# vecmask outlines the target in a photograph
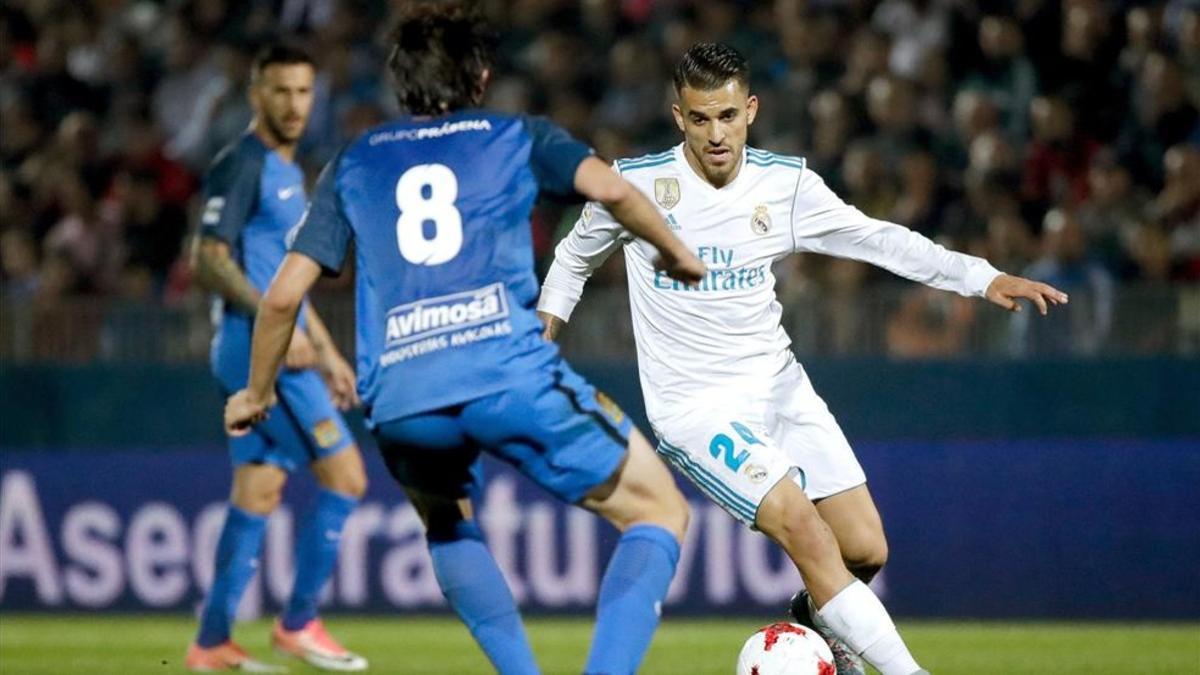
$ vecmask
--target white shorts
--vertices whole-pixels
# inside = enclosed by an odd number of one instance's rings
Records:
[[[772,380],[769,389],[761,396],[740,392],[717,392],[690,399],[686,408],[656,417],[653,429],[660,440],[657,451],[716,503],[742,522],[753,525],[759,504],[772,487],[785,478],[794,480],[813,501],[865,484],[865,475],[843,433],[824,401],[817,395],[801,365],[794,362]]]

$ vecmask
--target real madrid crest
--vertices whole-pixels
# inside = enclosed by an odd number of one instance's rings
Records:
[[[678,179],[671,177],[665,178],[656,178],[654,184],[655,199],[658,204],[664,208],[669,210],[679,203],[681,195]]]
[[[758,235],[765,235],[770,231],[771,225],[771,220],[767,205],[759,205],[754,210],[751,220],[751,228],[754,233]]]

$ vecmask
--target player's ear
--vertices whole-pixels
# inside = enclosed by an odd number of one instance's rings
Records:
[[[747,124],[748,126],[754,123],[757,114],[758,104],[758,98],[754,95],[750,95],[747,100]]]
[[[685,127],[683,114],[680,107],[677,103],[672,103],[672,113],[678,128],[681,132],[685,132]]]

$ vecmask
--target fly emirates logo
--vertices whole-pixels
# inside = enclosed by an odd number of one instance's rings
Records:
[[[504,287],[501,282],[482,288],[434,298],[425,299],[395,307],[386,316],[385,345],[388,350],[381,356],[381,364],[387,366],[417,356],[454,346],[460,346],[481,340],[511,333],[511,324],[507,321],[509,309]]]

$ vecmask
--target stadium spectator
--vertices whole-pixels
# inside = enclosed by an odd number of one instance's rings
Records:
[[[1181,144],[1170,148],[1164,158],[1165,186],[1154,201],[1153,212],[1168,229],[1172,254],[1185,279],[1200,280],[1200,187],[1200,149],[1194,146]]]
[[[1200,115],[1195,104],[1187,100],[1181,70],[1178,64],[1165,54],[1156,52],[1147,56],[1139,73],[1134,99],[1120,141],[1123,159],[1131,168],[1137,181],[1155,188],[1161,186],[1163,177],[1162,159],[1169,147],[1178,143],[1190,142],[1194,144],[1200,141]]]
[[[1044,208],[1048,204],[1077,205],[1088,196],[1088,170],[1092,157],[1100,147],[1096,141],[1081,134],[1076,127],[1075,114],[1064,98],[1052,96],[1035,98],[1031,104],[1032,138],[1025,161],[1022,199]]]
[[[1113,278],[1106,269],[1088,257],[1084,236],[1076,213],[1063,209],[1054,209],[1047,213],[1043,223],[1042,256],[1023,271],[1023,276],[1050,284],[1069,294],[1075,309],[1069,313],[1062,313],[1057,317],[1038,317],[1045,321],[1029,321],[1032,312],[1024,312],[1013,316],[1014,352],[1020,355],[1024,353],[1094,355],[1102,351],[1112,325],[1113,305]]]
[[[887,352],[889,356],[904,358],[946,358],[961,353],[970,334],[970,327],[975,315],[975,308],[969,299],[945,293],[926,287],[918,287],[906,291],[901,301],[900,308],[890,319],[886,330]]]
[[[1134,185],[1129,171],[1109,149],[1097,153],[1088,172],[1088,197],[1078,208],[1079,217],[1089,248],[1110,270],[1119,271],[1127,267],[1127,255],[1124,250],[1124,243],[1142,220],[1149,201],[1149,195],[1143,190]]]
[[[3,295],[6,300],[21,302],[27,302],[35,296],[38,288],[38,258],[36,246],[32,237],[25,230],[13,228],[0,232],[0,273],[4,281]]]
[[[1016,21],[1009,16],[987,16],[979,24],[979,47],[984,57],[975,71],[968,74],[961,85],[968,89],[976,89],[988,95],[998,109],[1005,132],[1013,138],[1024,138],[1028,129],[1026,113],[1033,98],[1037,92],[1037,76],[1031,63],[1025,54],[1021,31]]]
[[[864,193],[871,212],[1020,266],[1033,256],[1026,250],[1048,210],[1060,207],[1074,212],[1089,260],[1124,279],[1160,278],[1158,238],[1165,237],[1170,251],[1167,279],[1180,284],[1200,279],[1200,181],[1193,167],[1200,138],[1200,8],[1192,0],[977,2],[942,0],[703,2],[574,2],[483,2],[503,32],[489,104],[503,110],[545,114],[589,140],[603,157],[618,157],[676,142],[663,67],[705,37],[730,42],[747,52],[761,77],[752,84],[766,104],[749,138],[753,145],[802,156],[839,191]],[[112,294],[149,287],[156,302],[178,303],[186,295],[187,275],[173,273],[179,250],[176,232],[195,226],[197,178],[218,148],[246,125],[244,55],[280,32],[296,33],[320,56],[315,108],[299,156],[310,175],[349,138],[395,109],[375,68],[392,4],[384,0],[289,0],[285,2],[40,0],[4,3],[0,19],[0,238],[16,243],[19,279],[4,274],[4,297],[23,298],[44,279],[54,294]],[[890,278],[816,264],[804,277],[809,287],[837,288],[850,307],[863,287]],[[537,251],[543,256],[573,212],[545,206],[534,217]],[[849,314],[834,333],[853,336]],[[23,247],[32,242],[34,274]],[[600,277],[623,285],[623,274]]]

